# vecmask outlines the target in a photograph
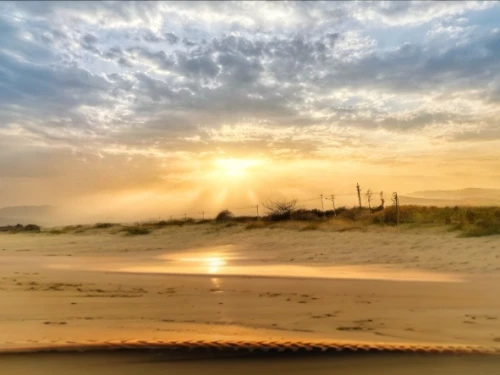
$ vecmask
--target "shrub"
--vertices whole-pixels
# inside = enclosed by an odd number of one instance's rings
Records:
[[[0,226],[0,231],[5,232],[7,232],[16,233],[24,230],[24,227],[20,224],[15,225],[17,226],[9,225],[1,227]]]
[[[495,235],[500,235],[500,225],[496,226],[485,227],[479,226],[473,226],[468,229],[464,230],[463,237],[477,237]]]
[[[235,221],[241,223],[253,222],[258,220],[259,218],[255,216],[237,216],[232,219]]]
[[[355,207],[353,208],[343,208],[338,210],[337,213],[337,217],[350,220],[355,221],[369,217],[371,217],[371,213],[369,209]]]
[[[222,222],[232,220],[234,217],[233,213],[226,209],[227,210],[220,211],[216,217],[216,222]]]
[[[116,225],[117,224],[109,223],[98,223],[93,226],[97,229],[103,229],[110,228]]]
[[[471,210],[466,210],[465,217],[465,221],[468,223],[473,224],[475,222],[476,214]]]
[[[125,232],[129,235],[146,235],[152,232],[151,231],[149,228],[138,226],[135,226],[131,227],[127,227],[122,230]]]
[[[84,226],[82,225],[67,225],[69,226],[64,226],[62,229],[62,231],[66,232],[75,231],[77,230],[82,231],[84,230]]]
[[[40,232],[41,229],[40,226],[33,224],[29,224],[24,227],[25,232],[26,231],[33,232]]]
[[[268,210],[268,219],[273,221],[277,221],[288,220],[292,218],[292,214],[296,211],[297,202],[296,198],[292,200],[280,200],[274,201],[270,200],[262,205]]]
[[[180,226],[182,226],[186,223],[182,220],[177,220],[173,219],[175,220],[171,220],[167,222],[167,225]]]
[[[301,209],[297,210],[291,214],[291,218],[294,220],[309,221],[313,221],[318,220],[322,218],[322,212],[318,210],[310,210]]]

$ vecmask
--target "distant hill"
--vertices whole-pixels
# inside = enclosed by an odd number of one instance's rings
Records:
[[[455,190],[439,190],[419,191],[402,195],[400,198],[401,204],[429,205],[438,206],[500,206],[500,189],[465,188],[467,189]]]
[[[55,214],[55,208],[47,205],[41,206],[17,206],[0,208],[0,225],[14,225],[19,223],[24,225],[32,223],[40,225],[49,225],[53,222]]]

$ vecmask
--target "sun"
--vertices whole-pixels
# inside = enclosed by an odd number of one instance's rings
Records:
[[[208,266],[208,272],[212,274],[216,273],[219,271],[220,267],[226,264],[226,262],[221,258],[216,257],[212,258],[208,258],[206,261]]]
[[[230,177],[243,177],[246,173],[249,168],[259,164],[259,161],[250,159],[241,159],[230,158],[226,159],[220,159],[216,160],[216,164],[219,169],[225,176]]]

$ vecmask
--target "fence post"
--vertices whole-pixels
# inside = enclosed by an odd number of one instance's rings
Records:
[[[393,200],[395,204],[396,208],[396,224],[398,228],[399,226],[399,200],[397,192],[394,192],[393,195]]]
[[[367,200],[368,202],[368,206],[371,214],[371,201],[372,193],[371,189],[368,189],[366,193]]]
[[[323,219],[325,219],[325,214],[324,205],[323,194],[320,195],[321,203],[322,207]]]
[[[360,210],[362,207],[361,196],[361,192],[360,187],[358,182],[357,185],[356,184],[358,198],[359,206]]]

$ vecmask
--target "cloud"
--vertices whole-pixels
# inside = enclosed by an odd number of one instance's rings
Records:
[[[85,34],[82,38],[82,48],[91,52],[93,52],[97,54],[100,54],[100,52],[96,46],[98,39],[95,35],[91,34]]]
[[[171,32],[168,32],[164,34],[165,38],[170,44],[174,44],[178,43],[179,39],[179,37],[175,35],[175,34]]]
[[[431,22],[433,20],[460,16],[467,12],[487,9],[496,6],[489,1],[457,1],[435,2],[416,1],[406,2],[394,2],[385,1],[383,2],[367,2],[358,6],[353,4],[352,9],[355,18],[362,22],[380,22],[392,26],[405,26],[418,25]]]
[[[15,135],[18,149],[3,160],[20,165],[19,176],[32,174],[52,176],[53,155],[79,154],[94,162],[113,155],[116,165],[123,166],[128,157],[154,160],[184,158],[191,159],[220,152],[265,155],[276,158],[335,157],[389,160],[394,153],[415,161],[417,156],[466,144],[479,144],[500,139],[497,129],[500,116],[500,34],[491,18],[500,13],[498,4],[491,2],[317,2],[313,4],[269,2],[185,2],[27,3],[0,3],[0,130],[0,144]],[[6,176],[18,173],[4,162],[0,169]],[[157,166],[142,177],[150,182]],[[362,156],[378,148],[377,156]],[[82,167],[76,159],[66,158]]]

